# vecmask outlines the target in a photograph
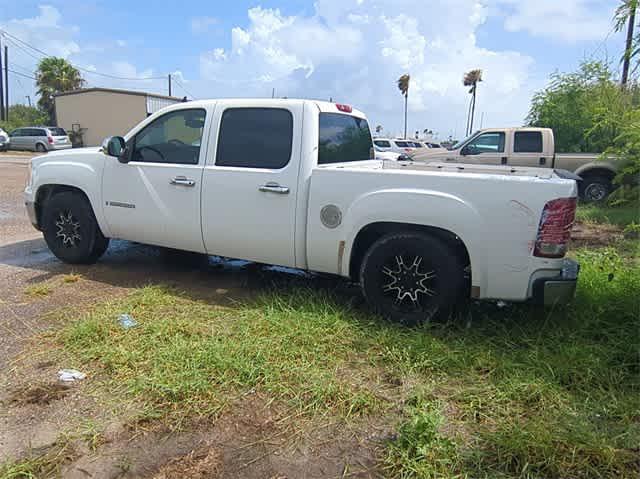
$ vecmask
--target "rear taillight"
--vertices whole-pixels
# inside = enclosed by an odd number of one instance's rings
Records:
[[[342,104],[336,104],[336,108],[340,111],[346,113],[352,113],[352,108],[350,105]]]
[[[534,249],[534,256],[549,258],[561,258],[565,255],[570,238],[571,230],[574,222],[577,203],[577,199],[575,198],[561,198],[550,201],[545,205],[540,222]]]
[[[49,144],[53,144],[54,142],[54,140],[52,136],[48,136],[47,139]]]

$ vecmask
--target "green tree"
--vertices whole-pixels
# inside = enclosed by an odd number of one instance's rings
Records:
[[[16,128],[25,126],[42,125],[48,122],[48,115],[37,108],[18,104],[16,105],[12,105],[9,109],[9,122],[0,122],[0,127],[9,132]]]
[[[404,74],[397,80],[397,84],[398,88],[401,92],[404,97],[405,101],[404,116],[404,138],[407,139],[407,115],[408,95],[410,80],[410,74]]]
[[[634,36],[634,30],[636,19],[636,15],[638,7],[638,0],[622,0],[621,4],[617,8],[614,15],[614,27],[617,32],[626,30],[626,35],[625,50],[622,57],[623,69],[621,83],[624,87],[627,83],[632,61],[635,59],[635,65],[633,70],[637,69],[638,63],[637,59],[640,52],[640,32]]]
[[[467,121],[467,135],[473,133],[473,126],[475,111],[478,83],[482,81],[482,69],[474,69],[464,74],[463,85],[470,87],[469,92],[471,95]]]
[[[82,88],[85,82],[78,70],[66,60],[62,58],[52,57],[48,57],[41,60],[36,71],[36,84],[38,88],[37,92],[40,97],[38,101],[38,105],[41,110],[47,113],[51,124],[55,123],[54,99],[54,95],[61,92],[74,90]]]
[[[526,120],[527,124],[531,126],[553,128],[555,135],[556,152],[602,152],[611,146],[622,130],[622,123],[626,113],[640,106],[640,93],[637,85],[633,84],[623,91],[618,86],[607,64],[597,61],[587,61],[582,63],[576,72],[568,73],[553,73],[547,87],[534,95],[530,111]]]

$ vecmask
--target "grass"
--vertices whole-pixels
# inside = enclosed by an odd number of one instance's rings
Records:
[[[142,400],[166,418],[214,415],[247,392],[257,388],[277,402],[299,414],[345,420],[360,415],[375,417],[387,413],[403,401],[399,389],[390,394],[379,395],[398,381],[411,386],[398,429],[398,440],[390,444],[384,465],[390,476],[406,477],[635,477],[640,436],[640,368],[638,363],[640,271],[622,259],[614,248],[578,251],[583,266],[576,300],[568,309],[543,312],[523,305],[499,309],[481,305],[471,309],[470,317],[409,329],[382,322],[346,305],[332,294],[303,289],[288,293],[272,292],[237,308],[221,308],[178,291],[156,286],[142,288],[126,299],[103,305],[87,316],[66,326],[58,338],[63,347],[89,369],[111,379],[111,392]],[[116,317],[123,311],[133,314],[140,326],[125,331],[117,324]]]
[[[62,275],[62,282],[66,284],[77,283],[82,277],[80,274],[72,272],[67,274]]]
[[[577,210],[576,217],[579,221],[601,223],[608,223],[617,225],[623,227],[633,223],[640,223],[640,208],[637,202],[627,206],[623,206],[611,207],[594,204],[580,204]]]
[[[69,438],[62,436],[51,446],[43,450],[37,450],[31,451],[27,457],[17,461],[9,461],[0,463],[0,478],[5,479],[28,479],[60,477],[62,466],[66,463],[72,460],[75,456],[75,452]]]
[[[96,306],[89,314],[66,322],[54,338],[62,353],[97,379],[111,396],[144,404],[143,414],[155,421],[169,422],[196,417],[214,417],[250,392],[257,391],[292,415],[342,422],[358,417],[396,424],[397,438],[388,442],[380,464],[387,476],[405,478],[637,478],[640,449],[640,277],[638,241],[626,241],[614,247],[578,250],[573,255],[583,264],[576,299],[569,307],[549,311],[516,304],[501,308],[488,304],[475,305],[459,317],[410,329],[383,322],[352,306],[336,293],[303,288],[267,292],[250,302],[224,308],[185,292],[156,285],[141,288],[126,298]],[[0,478],[41,476],[15,473],[44,467],[36,458],[0,466]],[[82,436],[92,450],[100,448],[102,437],[98,426],[87,427]],[[117,323],[119,313],[131,313],[139,325],[126,331]]]
[[[53,290],[52,286],[46,283],[37,283],[29,286],[24,289],[24,294],[31,297],[44,297],[49,295]]]

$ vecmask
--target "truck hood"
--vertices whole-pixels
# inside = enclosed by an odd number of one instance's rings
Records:
[[[94,159],[99,156],[104,156],[101,150],[101,147],[87,147],[83,148],[77,148],[62,150],[52,151],[42,155],[34,157],[31,161],[33,167],[44,163],[70,161],[75,163],[89,161],[89,159]]]

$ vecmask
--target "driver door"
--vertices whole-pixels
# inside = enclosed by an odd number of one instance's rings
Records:
[[[465,163],[480,164],[499,165],[507,163],[507,156],[505,148],[505,133],[501,131],[488,131],[477,136],[464,146],[461,152],[463,156],[459,160]]]
[[[123,239],[196,252],[205,252],[202,238],[200,212],[200,200],[202,173],[206,154],[206,146],[203,142],[203,131],[208,130],[211,114],[203,107],[170,111],[154,119],[127,140],[128,163],[122,163],[112,156],[106,159],[103,180],[103,208],[112,236]]]

